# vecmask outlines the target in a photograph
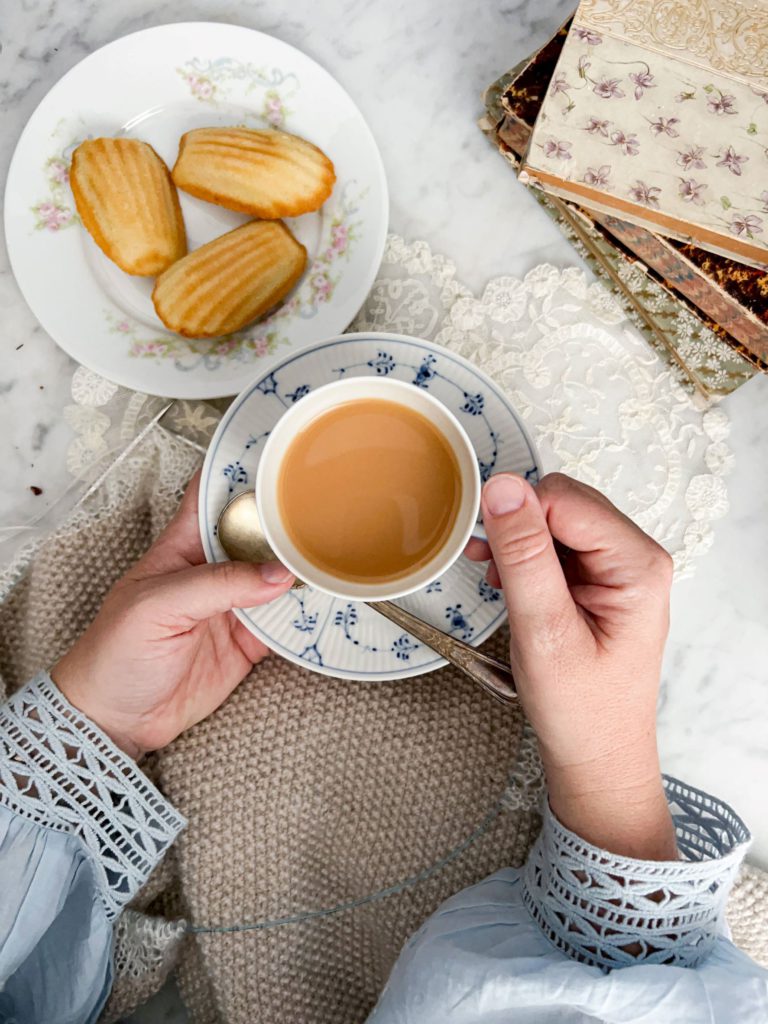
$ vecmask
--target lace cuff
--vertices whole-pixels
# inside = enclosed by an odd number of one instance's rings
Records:
[[[524,872],[523,895],[527,908],[548,939],[568,956],[605,969],[635,964],[639,962],[694,967],[706,957],[714,945],[730,888],[751,837],[746,827],[731,808],[703,792],[665,775],[665,791],[675,826],[681,860],[673,862],[646,861],[617,856],[590,844],[563,826],[546,805],[542,832],[531,852]]]
[[[114,919],[140,888],[186,823],[130,759],[120,752],[95,725],[69,704],[47,674],[41,673],[0,707],[0,805],[47,828],[79,836],[91,855],[100,892],[109,919]]]

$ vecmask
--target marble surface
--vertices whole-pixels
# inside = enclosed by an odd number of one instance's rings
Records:
[[[574,0],[514,0],[491,5],[452,0],[280,0],[173,0],[160,6],[148,0],[29,0],[5,7],[0,65],[0,93],[5,127],[0,145],[0,174],[4,178],[15,142],[26,120],[53,83],[84,56],[105,43],[141,27],[181,20],[218,20],[259,28],[301,48],[331,71],[356,99],[378,139],[390,183],[392,229],[410,239],[423,238],[456,261],[461,279],[477,290],[494,274],[518,274],[543,261],[574,265],[578,258],[476,129],[482,88],[542,42],[570,12]],[[768,683],[765,670],[768,651],[768,548],[764,541],[765,510],[768,506],[768,378],[761,376],[724,402],[733,425],[730,443],[737,457],[729,484],[731,511],[717,526],[715,546],[701,561],[695,578],[676,585],[659,720],[659,735],[665,769],[726,798],[746,819],[756,836],[751,858],[768,868]],[[60,412],[67,402],[73,365],[40,328],[18,292],[3,251],[0,260],[0,453],[5,474],[0,496],[0,544],[15,526],[26,525],[59,498],[70,481],[63,456],[70,434]],[[167,1000],[151,1019],[175,1020],[173,1004]]]

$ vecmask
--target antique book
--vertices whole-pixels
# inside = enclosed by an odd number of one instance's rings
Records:
[[[717,323],[732,337],[763,363],[768,362],[768,273],[723,256],[716,255],[698,247],[653,233],[612,215],[605,215],[592,211],[592,218],[603,226],[627,249],[640,257],[644,264]],[[505,116],[499,130],[501,138],[520,156],[524,153],[570,26],[568,21],[542,48],[506,76],[499,98]]]
[[[532,194],[555,222],[596,275],[614,295],[648,342],[666,362],[695,400],[718,398],[730,393],[754,376],[758,369],[733,339],[725,340],[725,332],[698,310],[683,301],[647,271],[641,261],[623,247],[587,213],[573,203],[544,194],[541,190],[531,189]],[[502,138],[500,132],[511,125],[509,115],[500,102],[506,90],[525,66],[525,62],[489,87],[485,94],[486,114],[480,121],[481,129],[515,170],[519,170],[519,153]]]
[[[768,262],[768,0],[682,0],[674,5],[662,0],[582,0],[563,46],[522,161],[521,179],[592,209],[759,267]]]

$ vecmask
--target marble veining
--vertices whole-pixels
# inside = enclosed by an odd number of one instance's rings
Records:
[[[279,0],[173,0],[160,6],[148,0],[29,0],[5,8],[0,66],[0,105],[4,118],[0,165],[3,177],[22,127],[50,86],[80,59],[108,41],[141,28],[174,21],[213,20],[238,23],[276,35],[317,59],[348,89],[368,119],[382,152],[390,184],[392,229],[410,239],[422,238],[457,262],[460,279],[477,290],[493,275],[522,273],[543,260],[572,265],[579,260],[534,201],[514,181],[509,170],[476,129],[482,88],[545,40],[573,9],[573,0],[520,0],[491,5],[449,0],[296,0],[288,7]],[[676,585],[660,709],[659,735],[664,768],[731,801],[756,834],[752,858],[768,868],[768,775],[766,654],[768,650],[768,547],[763,539],[768,492],[765,446],[768,429],[768,379],[761,376],[724,402],[733,425],[730,441],[737,458],[729,484],[731,511],[717,526],[714,549],[701,560],[695,578]],[[19,293],[9,269],[4,244],[0,258],[0,450],[4,475],[0,494],[0,558],[3,537],[46,511],[71,481],[63,457],[71,434],[63,419],[73,365],[40,328]],[[167,1000],[155,1013],[134,1020],[183,1020]]]

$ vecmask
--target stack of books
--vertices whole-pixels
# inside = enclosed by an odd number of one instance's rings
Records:
[[[616,296],[651,344],[662,353],[686,386],[708,399],[728,394],[758,372],[768,372],[768,1],[684,0],[673,6],[649,0],[583,0],[575,15],[546,45],[487,89],[482,128]]]

